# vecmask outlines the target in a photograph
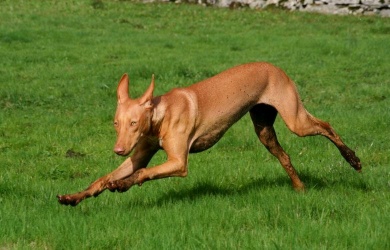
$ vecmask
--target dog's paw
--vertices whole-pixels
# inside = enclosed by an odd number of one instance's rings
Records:
[[[75,206],[83,200],[79,198],[72,195],[57,195],[58,202],[63,205],[68,205]]]
[[[361,170],[362,168],[360,159],[357,157],[354,151],[351,151],[347,156],[348,161],[350,164],[356,171],[361,172]]]
[[[108,182],[107,185],[107,189],[112,192],[115,192],[117,189],[116,181],[110,181],[112,182]]]
[[[124,179],[119,180],[111,181],[107,183],[106,188],[113,192],[117,191],[118,192],[124,192],[128,190],[134,185],[137,185],[135,184],[141,185],[142,183],[139,179],[140,171],[142,170],[138,170],[138,171],[134,173],[130,176]]]
[[[132,186],[131,183],[130,184],[128,180],[116,180],[118,181],[109,182],[107,186],[107,187],[111,192],[115,192],[116,191],[121,193],[126,191]]]
[[[360,157],[357,157],[354,151],[350,149],[346,146],[344,146],[339,148],[342,155],[346,160],[356,171],[361,172],[362,166],[361,167],[361,162],[359,158]]]

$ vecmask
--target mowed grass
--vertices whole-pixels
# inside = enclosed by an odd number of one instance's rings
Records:
[[[389,140],[390,110],[390,20],[374,17],[334,16],[276,11],[234,10],[172,4],[139,4],[129,1],[14,1],[0,1],[0,249],[390,249],[390,199]],[[156,95],[162,94],[174,87],[186,86],[235,65],[253,61],[268,61],[284,69],[296,83],[306,107],[312,114],[330,123],[362,160],[363,170],[360,175],[346,163],[331,142],[321,137],[299,138],[288,131],[279,117],[275,125],[280,142],[289,154],[306,188],[305,194],[292,191],[289,178],[275,158],[257,141],[248,115],[237,123],[216,146],[205,152],[190,156],[188,177],[151,181],[122,194],[106,192],[95,198],[85,200],[76,207],[61,206],[57,203],[56,194],[73,193],[86,188],[92,181],[116,168],[125,159],[112,153],[115,137],[112,121],[116,106],[116,85],[122,74],[128,71],[131,79],[130,91],[133,97],[139,96],[148,87],[152,73],[156,75]],[[149,165],[161,164],[166,158],[164,152],[159,152]]]

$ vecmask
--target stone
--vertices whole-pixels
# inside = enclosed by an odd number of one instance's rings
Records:
[[[335,14],[344,15],[348,14],[363,15],[378,15],[382,17],[390,17],[390,0],[142,0],[145,2],[158,2],[193,3],[208,6],[210,5],[234,9],[244,7],[249,7],[253,9],[260,9],[274,6],[290,10],[296,10],[310,12],[315,12],[327,14]]]
[[[384,9],[380,11],[380,16],[385,17],[390,17],[390,9]]]

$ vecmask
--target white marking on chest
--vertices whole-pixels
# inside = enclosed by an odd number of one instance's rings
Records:
[[[159,146],[162,147],[163,145],[163,139],[161,138],[159,138]]]

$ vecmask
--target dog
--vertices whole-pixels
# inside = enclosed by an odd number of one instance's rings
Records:
[[[200,152],[210,148],[221,138],[228,129],[244,115],[249,112],[256,135],[269,152],[277,158],[287,173],[291,180],[293,188],[298,191],[304,190],[304,185],[299,178],[290,160],[289,156],[280,145],[277,139],[273,125],[278,112],[290,131],[301,137],[305,136],[322,135],[328,138],[338,149],[347,162],[356,170],[360,172],[362,167],[360,160],[350,148],[345,145],[339,136],[329,124],[314,117],[304,108],[294,83],[281,69],[269,63],[263,62],[257,62],[240,65],[227,70],[215,76],[184,88],[176,88],[164,95],[153,97],[153,93],[155,85],[153,75],[150,85],[144,94],[137,99],[130,99],[129,94],[129,78],[127,74],[122,75],[117,88],[117,108],[114,121],[114,126],[117,133],[117,139],[114,149],[115,153],[122,156],[127,156],[133,151],[132,156],[126,159],[117,169],[95,181],[85,190],[74,194],[58,195],[58,200],[61,204],[74,206],[86,198],[98,195],[107,189],[111,191],[125,192],[132,186],[136,184],[140,185],[146,181],[169,177],[187,177],[188,153]],[[153,155],[160,149],[166,150],[167,162],[153,167],[146,168]]]

